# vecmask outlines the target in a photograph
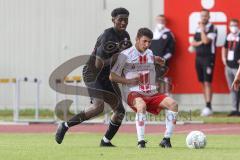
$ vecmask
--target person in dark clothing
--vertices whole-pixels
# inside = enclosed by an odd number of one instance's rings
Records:
[[[235,19],[232,19],[229,24],[230,33],[227,35],[224,47],[222,49],[222,59],[223,63],[225,66],[225,73],[228,84],[229,90],[230,88],[230,92],[232,99],[232,103],[233,107],[231,113],[230,112],[229,116],[240,116],[239,107],[239,100],[240,98],[239,91],[234,91],[233,87],[232,89],[231,87],[231,83],[232,85],[235,76],[237,72],[240,62],[240,37],[239,24],[239,20]]]
[[[194,36],[194,40],[191,44],[191,46],[195,47],[196,51],[196,61],[195,65],[199,82],[201,82],[203,86],[203,91],[206,104],[206,106],[202,111],[201,116],[208,116],[212,114],[212,109],[211,105],[212,97],[212,85],[211,87],[212,80],[215,61],[216,40],[217,36],[217,30],[214,25],[209,22],[210,16],[210,14],[208,10],[204,9],[201,12],[201,20]]]
[[[163,58],[168,61],[172,56],[174,52],[175,46],[175,39],[173,34],[170,29],[166,27],[166,17],[163,15],[158,15],[156,18],[157,23],[156,27],[153,32],[154,34],[154,35],[150,48],[155,56],[159,56]]]
[[[57,143],[61,144],[65,134],[70,127],[77,125],[85,121],[98,115],[103,112],[104,108],[104,102],[108,102],[113,112],[108,129],[105,134],[100,143],[100,147],[114,147],[114,145],[110,142],[111,140],[117,132],[120,126],[125,114],[125,110],[122,102],[120,90],[117,84],[109,80],[109,76],[112,64],[112,63],[117,56],[119,52],[132,46],[128,32],[125,30],[128,24],[128,20],[129,12],[124,8],[116,8],[111,12],[112,20],[114,26],[105,30],[98,38],[93,52],[83,69],[83,79],[85,83],[88,88],[89,95],[92,103],[88,109],[79,113],[66,122],[61,123],[58,128],[56,134],[55,138]]]
[[[175,47],[175,39],[173,34],[170,29],[166,27],[167,21],[165,16],[163,15],[158,15],[156,18],[156,26],[153,32],[153,39],[150,48],[155,56],[159,56],[163,58],[166,61],[164,65],[155,64],[156,76],[156,82],[159,83],[159,88],[159,92],[163,93],[166,92],[165,89],[161,89],[164,87],[160,87],[161,86],[169,85],[165,82],[169,80],[169,78],[165,77],[163,76],[165,76],[168,71],[168,61],[170,60],[174,53]]]

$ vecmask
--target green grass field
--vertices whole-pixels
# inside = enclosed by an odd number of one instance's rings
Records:
[[[195,149],[188,149],[185,145],[185,139],[186,135],[177,135],[172,138],[172,144],[174,148],[170,149],[163,149],[157,146],[161,139],[161,135],[147,135],[147,148],[143,149],[138,149],[136,146],[136,139],[135,134],[119,134],[114,138],[113,143],[119,147],[115,148],[102,148],[98,147],[99,141],[102,135],[100,134],[91,134],[83,133],[79,134],[71,133],[65,137],[63,144],[59,145],[55,143],[53,134],[0,134],[0,159],[5,160],[78,160],[155,160],[159,159],[174,160],[235,160],[240,158],[240,136],[207,135],[208,143],[206,148],[197,150]]]
[[[193,110],[195,111],[188,112],[180,111],[179,113],[178,120],[181,121],[202,121],[205,123],[240,123],[240,117],[228,117],[228,112],[214,112],[214,115],[209,117],[201,117],[200,114],[200,110]],[[0,108],[0,121],[12,121],[13,119],[13,111],[8,109],[1,110]],[[20,110],[20,118],[21,120],[28,119],[34,119],[34,114],[35,110],[31,109],[23,109],[25,110]],[[41,119],[53,119],[53,112],[50,110],[46,109],[42,109],[39,111],[39,115]],[[161,112],[156,118],[157,121],[163,121],[165,120],[164,113],[165,112]],[[129,118],[127,119],[134,120],[135,118],[135,113],[131,112],[129,112],[125,115]],[[104,115],[102,114],[99,116],[98,117],[99,119],[104,118]],[[154,120],[155,117],[148,117],[152,120]]]

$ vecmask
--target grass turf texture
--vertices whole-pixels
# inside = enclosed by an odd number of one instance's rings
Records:
[[[205,123],[240,123],[240,117],[227,117],[227,114],[229,113],[223,112],[214,112],[214,115],[209,117],[201,117],[200,115],[200,111],[198,110],[194,110],[196,111],[186,112],[180,111],[179,113],[178,120],[181,121],[202,121]],[[13,111],[8,109],[2,110],[0,108],[0,121],[12,121],[13,117]],[[20,118],[21,120],[26,119],[34,119],[34,114],[35,110],[31,109],[25,109],[20,111]],[[41,119],[53,119],[53,112],[50,110],[46,109],[42,109],[39,111],[39,115]],[[165,112],[161,112],[160,115],[156,116],[157,117],[151,116],[149,115],[148,117],[150,120],[163,121],[165,120],[164,113]],[[135,113],[131,112],[128,112],[126,115],[129,120],[134,121],[135,117]],[[102,114],[97,118],[102,118],[104,117]]]
[[[115,148],[102,148],[98,147],[102,134],[70,133],[65,138],[64,142],[60,145],[55,143],[53,134],[0,134],[0,151],[1,159],[12,160],[54,160],[74,160],[78,159],[85,160],[136,160],[154,160],[158,159],[177,160],[201,160],[205,159],[210,160],[235,160],[240,158],[240,136],[214,135],[207,135],[208,141],[207,147],[204,149],[188,149],[185,144],[185,139],[186,135],[175,135],[172,139],[173,149],[163,149],[157,146],[162,137],[161,135],[147,135],[147,148],[143,149],[136,148],[136,138],[135,134],[119,134],[114,138],[113,143],[119,147]]]

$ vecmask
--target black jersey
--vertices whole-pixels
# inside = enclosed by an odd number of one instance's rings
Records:
[[[228,50],[227,54],[226,63],[227,61],[227,66],[231,68],[237,68],[239,67],[238,60],[240,60],[240,32],[237,34],[229,33],[226,39],[224,47]]]
[[[154,33],[154,37],[151,44],[150,48],[153,52],[154,55],[159,56],[165,59],[169,59],[173,55],[175,47],[175,41],[174,37],[172,33],[168,28],[164,28],[163,30],[159,32],[160,31],[155,31]],[[156,32],[158,33],[155,33]]]
[[[102,80],[109,80],[110,71],[111,67],[110,65],[104,66],[101,70],[101,71],[95,67],[96,56],[102,59],[103,61],[111,58],[113,55],[118,53],[125,49],[126,49],[132,46],[131,42],[130,41],[130,37],[127,31],[125,31],[121,32],[121,34],[115,31],[113,27],[106,29],[98,38],[91,56],[83,70],[83,74],[84,80],[88,82],[96,80],[96,78]]]
[[[209,23],[205,26],[205,32],[208,38],[211,39],[211,42],[207,44],[203,44],[197,47],[196,48],[197,57],[215,57],[216,42],[217,34],[217,30],[213,24]],[[200,28],[197,28],[196,32],[194,36],[194,40],[198,42],[199,41],[201,41],[201,32]]]

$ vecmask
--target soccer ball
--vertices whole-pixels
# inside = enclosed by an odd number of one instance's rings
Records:
[[[192,148],[197,149],[204,148],[206,146],[207,142],[207,141],[206,137],[204,133],[200,131],[192,131],[187,135],[186,140],[186,144],[188,148]]]

